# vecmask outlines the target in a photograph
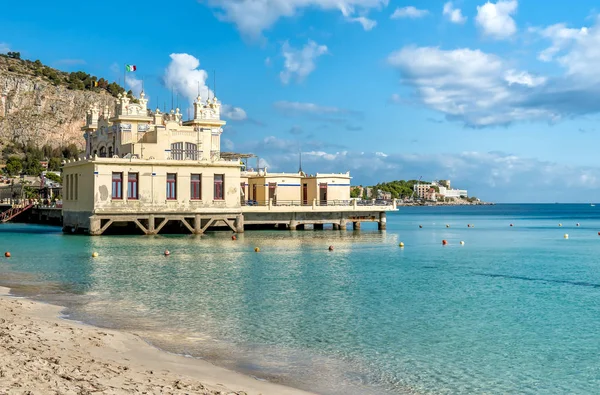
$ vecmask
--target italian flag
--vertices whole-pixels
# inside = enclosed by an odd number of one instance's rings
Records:
[[[131,72],[138,70],[136,69],[138,68],[134,65],[125,65],[126,71]]]

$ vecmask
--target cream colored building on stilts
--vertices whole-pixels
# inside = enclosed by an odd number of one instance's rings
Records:
[[[266,169],[254,171],[242,169],[241,154],[221,153],[220,140],[225,123],[221,118],[221,106],[216,97],[205,101],[199,96],[195,101],[193,119],[183,121],[179,108],[163,114],[158,109],[153,112],[147,108],[148,101],[143,92],[138,100],[119,95],[114,109],[92,106],[88,112],[83,130],[86,141],[85,155],[78,160],[67,161],[63,168],[63,230],[71,232],[83,232],[95,235],[118,229],[130,233],[136,230],[146,234],[183,231],[200,234],[213,227],[227,228],[238,233],[243,232],[245,224],[275,226],[296,229],[308,224],[320,229],[326,223],[333,224],[334,229],[344,229],[350,221],[357,227],[363,221],[378,222],[380,229],[385,229],[385,211],[395,210],[395,206],[360,205],[350,199],[350,173],[307,175],[303,173],[267,173]]]
[[[237,232],[243,232],[243,218],[240,208],[240,160],[223,160],[220,155],[220,138],[225,122],[220,119],[220,104],[215,97],[205,102],[199,97],[194,103],[194,119],[183,122],[179,109],[163,115],[158,109],[153,113],[148,112],[146,99],[143,92],[137,104],[125,96],[119,96],[114,113],[105,106],[102,112],[96,105],[89,109],[85,125],[86,151],[85,159],[68,162],[64,165],[64,183],[63,224],[68,229],[82,229],[93,235],[101,234],[110,227],[134,223],[145,234],[156,234],[170,221],[175,221],[193,233],[202,233],[210,226],[226,226]]]

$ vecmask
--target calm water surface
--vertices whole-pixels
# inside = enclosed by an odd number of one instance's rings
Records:
[[[501,205],[486,207],[405,208],[388,216],[388,230],[380,233],[373,224],[358,231],[247,232],[233,242],[227,232],[201,236],[125,236],[92,237],[63,235],[58,228],[18,224],[0,225],[0,250],[11,250],[13,259],[0,259],[0,283],[13,287],[17,293],[68,306],[68,317],[98,325],[131,330],[163,349],[197,357],[262,378],[326,394],[598,394],[600,385],[600,208],[587,205]],[[171,251],[171,257],[161,256],[165,248]],[[89,258],[93,251],[100,253],[98,259]],[[449,245],[442,248],[441,239],[448,239]]]

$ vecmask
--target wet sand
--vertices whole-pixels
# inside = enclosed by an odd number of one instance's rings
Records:
[[[129,394],[133,393],[166,394],[308,395],[308,392],[266,382],[215,366],[206,361],[170,354],[153,347],[134,334],[98,328],[58,318],[62,307],[10,296],[8,288],[0,287],[0,394]]]

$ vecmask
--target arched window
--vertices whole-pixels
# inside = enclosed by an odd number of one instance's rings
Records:
[[[111,147],[113,146],[109,147],[108,152],[108,157],[111,158],[113,157],[113,147]]]
[[[99,152],[99,156],[102,157],[106,157],[106,147],[101,147]]]

